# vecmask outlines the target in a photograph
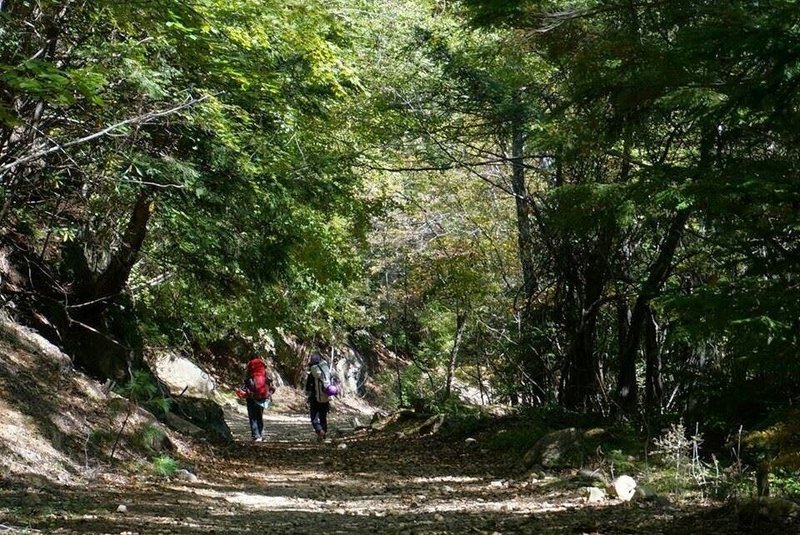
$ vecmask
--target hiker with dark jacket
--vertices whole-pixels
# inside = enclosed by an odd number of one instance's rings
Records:
[[[309,410],[311,424],[320,442],[325,439],[327,432],[327,417],[330,406],[330,397],[336,395],[337,391],[332,382],[330,367],[326,361],[317,353],[313,353],[310,358],[309,365],[309,371],[306,382],[305,390],[308,398]]]
[[[245,377],[242,389],[246,397],[247,410],[252,439],[257,442],[263,441],[263,412],[270,404],[272,395],[275,391],[265,363],[259,356],[254,356],[247,362]]]

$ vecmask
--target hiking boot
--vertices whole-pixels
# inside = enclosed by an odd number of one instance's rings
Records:
[[[325,439],[325,431],[320,430],[320,431],[315,432],[317,433],[317,441],[319,442],[323,442]]]
[[[263,438],[261,437],[258,437],[254,438],[254,441],[257,442],[262,442],[263,440]]]

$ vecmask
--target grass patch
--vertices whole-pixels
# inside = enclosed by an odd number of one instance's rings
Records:
[[[153,458],[152,465],[153,471],[158,475],[164,477],[169,477],[173,475],[179,470],[179,462],[167,455],[161,455]]]
[[[156,452],[160,449],[160,445],[166,436],[164,431],[159,425],[153,424],[148,424],[137,430],[133,437],[133,443],[144,450],[150,453]]]

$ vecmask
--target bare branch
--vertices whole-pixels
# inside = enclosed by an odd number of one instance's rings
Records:
[[[124,126],[132,124],[145,124],[154,119],[172,114],[192,106],[208,98],[208,94],[198,99],[189,99],[177,106],[166,110],[151,112],[116,123],[90,135],[68,142],[62,145],[57,144],[44,150],[17,159],[0,167],[0,178],[5,175],[9,171],[23,164],[36,160],[54,152],[63,150],[70,147],[88,142],[101,137],[108,135]]]

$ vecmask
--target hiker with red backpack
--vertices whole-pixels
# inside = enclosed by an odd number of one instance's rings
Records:
[[[258,356],[253,356],[247,364],[244,383],[241,389],[242,395],[246,400],[248,416],[252,439],[257,442],[263,441],[263,412],[270,405],[272,395],[275,391],[271,378],[268,373],[266,363]]]
[[[338,395],[338,389],[334,382],[328,362],[321,358],[320,354],[315,352],[310,357],[308,374],[305,388],[308,400],[311,424],[319,442],[324,441],[327,433],[327,417],[330,406],[330,398]]]

